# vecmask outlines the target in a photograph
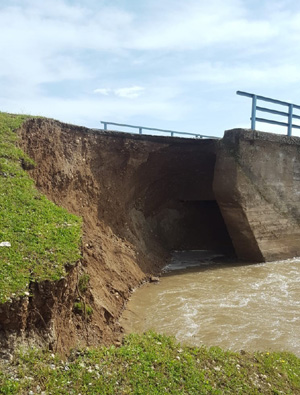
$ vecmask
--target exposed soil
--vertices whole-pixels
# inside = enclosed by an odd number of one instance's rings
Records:
[[[212,184],[216,155],[217,141],[133,135],[113,132],[101,132],[44,119],[35,119],[25,123],[19,131],[21,148],[36,162],[36,166],[30,173],[40,191],[57,204],[83,218],[83,229],[82,262],[78,270],[90,274],[90,283],[86,298],[94,312],[88,320],[73,313],[72,304],[76,295],[76,281],[70,281],[69,285],[73,290],[67,304],[64,300],[65,293],[53,298],[53,308],[46,324],[51,326],[55,340],[49,341],[49,345],[58,351],[67,352],[72,346],[88,344],[107,344],[118,341],[122,333],[118,319],[133,288],[159,272],[166,263],[171,249],[233,248],[213,193]],[[43,322],[36,320],[35,325],[37,330],[43,326]],[[40,304],[39,311],[43,313],[44,307]],[[44,297],[40,296],[36,299],[42,301]],[[58,306],[65,305],[64,310]]]

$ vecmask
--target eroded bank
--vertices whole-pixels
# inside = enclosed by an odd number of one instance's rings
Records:
[[[68,340],[58,335],[59,348],[63,349],[79,341],[93,343],[108,343],[120,337],[120,330],[117,321],[132,289],[152,275],[158,273],[169,257],[169,252],[174,249],[219,249],[229,253],[233,252],[232,244],[215,198],[212,187],[218,142],[214,140],[197,140],[135,135],[111,132],[103,133],[50,120],[40,119],[27,121],[19,132],[22,149],[36,162],[35,168],[30,171],[38,189],[57,204],[83,218],[83,231],[82,262],[84,271],[89,275],[89,303],[94,311],[88,322],[88,340],[86,336],[86,323],[68,318]],[[52,317],[57,334],[61,326],[60,315]]]

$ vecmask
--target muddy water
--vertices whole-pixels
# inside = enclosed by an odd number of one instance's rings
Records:
[[[176,337],[181,342],[192,345],[220,346],[232,350],[288,350],[300,356],[300,258],[285,261],[250,265],[241,265],[225,262],[222,257],[208,252],[187,251],[175,253],[172,262],[158,284],[146,284],[134,293],[121,320],[126,332],[143,332],[150,329]]]

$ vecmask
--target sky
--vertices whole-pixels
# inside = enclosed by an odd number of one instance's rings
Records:
[[[250,128],[251,99],[236,95],[236,91],[240,90],[289,102],[300,105],[300,2],[295,0],[65,0],[0,0],[0,111],[46,116],[66,122],[101,129],[100,121],[123,123],[183,131],[215,136],[222,136],[225,130],[237,127]],[[285,128],[259,123],[255,129],[286,134]],[[300,136],[299,129],[292,134]],[[285,107],[275,108],[285,112]],[[261,101],[260,105],[269,106]]]

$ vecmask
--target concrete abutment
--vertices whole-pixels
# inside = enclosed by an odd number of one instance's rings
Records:
[[[292,258],[300,255],[300,138],[284,136],[250,130],[236,129],[226,132],[219,145],[214,177],[214,192],[236,252],[238,258],[248,261],[258,262]]]

